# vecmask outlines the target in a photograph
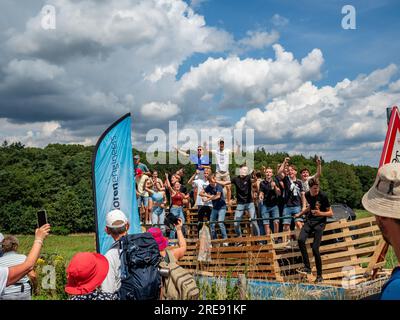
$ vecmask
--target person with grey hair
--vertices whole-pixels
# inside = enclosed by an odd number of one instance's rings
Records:
[[[48,235],[50,231],[50,226],[51,225],[47,224],[35,230],[35,239],[33,243],[32,247],[25,261],[22,263],[9,267],[0,266],[0,295],[2,295],[5,288],[16,283],[31,271],[32,271],[38,258],[39,258],[40,252],[43,245],[44,240]]]
[[[3,234],[0,232],[0,257],[3,255],[2,246],[1,244],[4,238]]]
[[[116,209],[109,212],[106,217],[106,233],[112,237],[115,242],[113,244],[110,248],[105,255],[109,263],[109,268],[107,276],[103,282],[101,286],[101,291],[108,293],[114,293],[118,291],[121,286],[121,271],[120,273],[121,262],[119,246],[119,240],[124,236],[128,234],[129,226],[130,228],[129,222],[125,214],[120,210]]]
[[[374,185],[370,189],[362,198],[362,203],[365,209],[374,214],[378,225],[382,233],[384,240],[393,247],[394,252],[399,262],[400,260],[400,164],[396,163],[384,164],[378,171]],[[380,297],[381,300],[400,300],[400,267],[399,264],[393,270],[390,278],[385,284],[382,289]]]
[[[0,296],[0,300],[31,300],[32,292],[32,287],[30,281],[33,285],[36,281],[36,274],[34,270],[32,270],[26,275],[22,278],[16,283],[12,285],[7,287]],[[14,236],[10,235],[5,237],[2,242],[2,247],[3,255],[0,259],[0,267],[12,267],[19,264],[23,263],[27,259],[26,255],[18,253],[19,243],[18,239]]]

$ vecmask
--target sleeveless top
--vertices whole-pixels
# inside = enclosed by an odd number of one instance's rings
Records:
[[[172,205],[179,206],[183,206],[183,196],[181,192],[178,192],[177,194],[176,192],[174,196],[171,196]]]

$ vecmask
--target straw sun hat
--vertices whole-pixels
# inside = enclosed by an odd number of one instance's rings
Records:
[[[378,216],[400,219],[400,164],[396,163],[383,165],[378,171],[377,176],[374,184],[366,194],[362,197],[362,203],[365,209]]]

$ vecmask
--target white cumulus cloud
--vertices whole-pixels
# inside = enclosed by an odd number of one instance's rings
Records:
[[[151,102],[146,104],[142,106],[141,110],[141,114],[146,118],[152,119],[155,120],[165,120],[170,118],[178,114],[180,110],[179,109],[178,105],[174,104],[169,101],[167,103],[157,102]]]

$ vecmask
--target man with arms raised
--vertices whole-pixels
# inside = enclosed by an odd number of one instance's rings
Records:
[[[297,229],[301,229],[303,224],[303,220],[299,216],[295,217],[305,206],[304,192],[302,188],[302,183],[297,177],[297,171],[296,167],[292,164],[288,165],[290,158],[285,158],[285,160],[282,164],[279,170],[278,175],[282,175],[283,179],[282,181],[284,186],[284,199],[285,203],[284,208],[283,215],[285,218],[283,220],[283,231],[289,231],[293,218]],[[286,166],[288,166],[288,175],[284,174]],[[291,246],[290,240],[287,245]]]
[[[310,172],[308,168],[303,168],[300,172],[301,180],[303,188],[304,193],[305,192],[309,191],[309,187],[308,182],[311,178],[314,178],[319,179],[321,175],[322,171],[321,161],[320,157],[317,157],[316,164],[317,162],[317,172],[315,175],[311,176],[310,177]]]
[[[259,198],[262,203],[261,208],[261,215],[263,219],[263,223],[265,230],[266,236],[270,235],[270,219],[273,218],[274,228],[274,233],[279,233],[279,217],[278,198],[281,194],[281,191],[279,187],[279,183],[273,176],[273,169],[269,167],[264,170],[265,175],[265,179],[260,183],[260,187]]]
[[[211,154],[215,155],[216,163],[216,179],[219,181],[230,181],[229,166],[231,162],[231,157],[232,151],[225,148],[225,142],[223,137],[218,139],[218,144],[219,148],[216,150],[211,150]],[[226,198],[228,206],[230,208],[231,196],[231,188],[230,184],[225,186],[226,192]],[[237,155],[240,151],[240,146],[237,142],[237,147],[235,151]]]
[[[245,210],[249,212],[250,217],[253,235],[257,236],[260,234],[258,224],[256,220],[254,220],[256,217],[255,207],[252,196],[252,185],[253,181],[246,165],[242,165],[240,168],[240,172],[239,176],[233,178],[232,181],[215,181],[219,184],[223,186],[231,184],[235,185],[237,197],[237,205],[234,217],[235,222],[234,223],[235,232],[237,237],[241,237],[242,233],[241,232],[240,221],[242,218]]]

